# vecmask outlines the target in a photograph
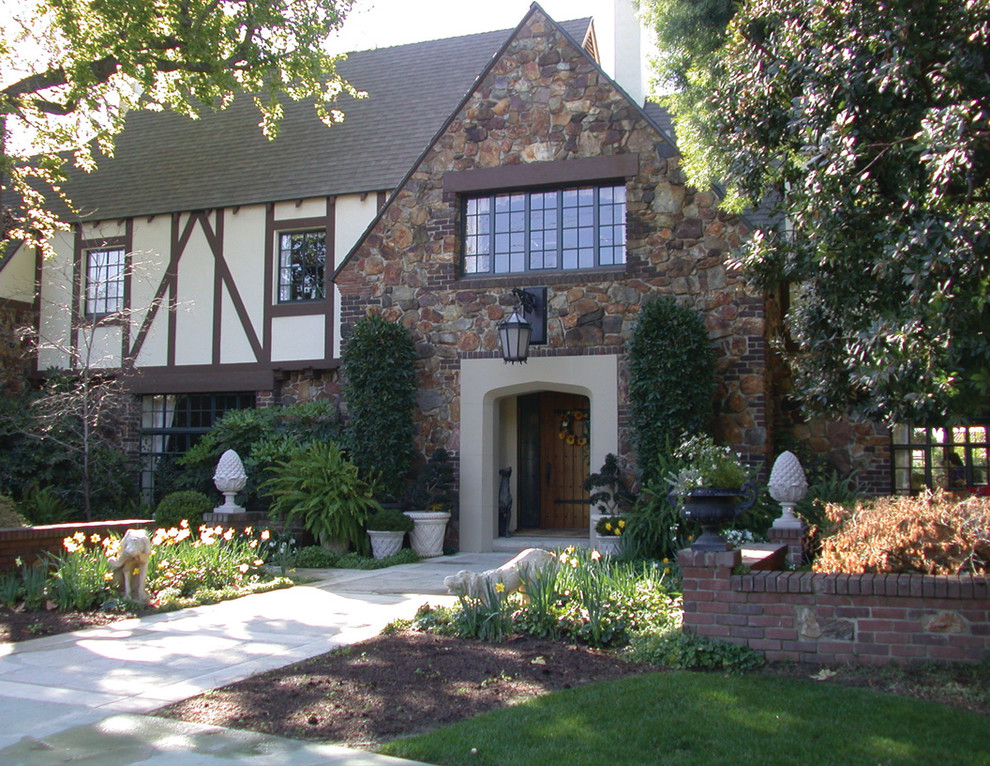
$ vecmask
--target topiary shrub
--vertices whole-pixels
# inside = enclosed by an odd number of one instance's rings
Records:
[[[976,497],[958,501],[943,491],[915,496],[890,496],[859,503],[852,508],[837,504],[827,504],[825,511],[831,530],[822,540],[821,552],[813,565],[814,571],[850,573],[919,573],[945,575],[990,572],[990,498]]]
[[[213,504],[209,498],[201,492],[190,490],[171,492],[161,500],[154,512],[154,521],[158,527],[166,529],[176,527],[184,520],[188,520],[190,527],[195,530],[202,522],[203,514],[211,512],[213,508]]]
[[[414,429],[413,416],[416,389],[415,372],[415,346],[409,330],[402,325],[387,321],[378,316],[368,316],[356,323],[343,351],[343,362],[345,377],[344,390],[348,415],[348,455],[364,476],[376,476],[383,499],[395,500],[401,496],[403,483],[412,462]]]
[[[628,345],[629,363],[629,396],[632,436],[642,477],[647,481],[658,479],[659,457],[670,445],[679,443],[684,435],[694,435],[708,430],[712,416],[715,379],[714,354],[707,330],[698,313],[665,297],[654,300],[643,307]]]

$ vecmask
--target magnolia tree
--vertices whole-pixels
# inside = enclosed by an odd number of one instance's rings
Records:
[[[127,111],[134,108],[167,109],[193,117],[201,110],[226,107],[238,90],[254,94],[265,134],[274,136],[281,113],[280,98],[312,99],[321,118],[328,125],[343,119],[335,101],[342,92],[358,95],[335,72],[336,57],[327,52],[327,37],[340,27],[354,0],[101,0],[27,0],[3,24],[0,33],[0,183],[3,193],[1,249],[17,239],[43,246],[61,222],[51,214],[49,200],[63,196],[60,189],[69,161],[88,171],[94,167],[96,152],[112,153],[114,136],[122,129]],[[11,141],[11,131],[32,136],[27,144]]]
[[[697,187],[719,182],[726,191],[725,205],[735,211],[758,205],[770,206],[778,224],[757,231],[741,255],[752,279],[764,289],[790,287],[789,329],[798,347],[792,359],[800,394],[809,410],[825,413],[851,410],[873,418],[924,423],[981,414],[990,400],[990,304],[990,78],[987,74],[990,4],[973,0],[841,0],[641,0],[641,9],[658,33],[659,49],[654,68],[673,116],[688,178]]]

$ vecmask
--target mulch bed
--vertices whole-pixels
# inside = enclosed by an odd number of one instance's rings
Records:
[[[153,713],[160,716],[274,734],[297,739],[326,741],[366,747],[394,738],[433,729],[561,689],[638,674],[655,668],[618,661],[604,652],[558,642],[521,637],[497,644],[409,632],[382,636],[170,705]]]
[[[14,611],[8,608],[0,608],[0,643],[14,642],[104,625],[135,616],[134,614],[118,614],[103,612],[69,612],[65,613],[52,610],[24,611]]]

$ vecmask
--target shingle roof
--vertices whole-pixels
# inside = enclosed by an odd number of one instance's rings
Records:
[[[506,30],[352,53],[338,70],[356,89],[368,91],[368,99],[344,101],[345,122],[328,129],[319,121],[310,103],[286,102],[279,137],[270,143],[258,128],[260,116],[249,97],[238,97],[226,111],[205,113],[197,122],[169,112],[134,111],[116,142],[115,158],[100,160],[98,170],[91,174],[75,173],[66,190],[85,218],[105,219],[390,189],[400,180],[512,31]],[[591,22],[587,18],[560,24],[577,42],[582,40]]]

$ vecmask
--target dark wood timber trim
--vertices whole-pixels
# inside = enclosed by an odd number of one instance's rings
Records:
[[[531,163],[458,171],[451,171],[444,174],[443,181],[444,192],[460,193],[561,185],[633,177],[639,173],[639,154],[622,154],[570,160]]]
[[[275,226],[275,208],[274,203],[270,203],[266,206],[265,221],[264,266],[263,313],[262,346],[263,350],[261,362],[270,362],[272,354],[272,325],[274,302],[275,267],[274,248]]]
[[[74,229],[73,277],[71,295],[71,304],[69,308],[71,336],[68,343],[70,352],[69,367],[73,369],[77,368],[78,350],[78,334],[82,321],[83,314],[82,301],[82,291],[85,278],[83,256],[85,241],[82,236],[82,224],[76,223]]]
[[[231,390],[232,384],[238,390],[272,390],[274,382],[274,371],[269,367],[246,363],[223,365],[192,365],[177,367],[141,367],[129,372],[123,380],[126,389],[132,394],[161,394],[200,393]]]
[[[325,304],[324,355],[326,359],[332,359],[334,344],[335,287],[332,281],[332,276],[335,266],[336,198],[331,196],[326,199],[326,243],[325,284],[324,288],[326,300]]]

